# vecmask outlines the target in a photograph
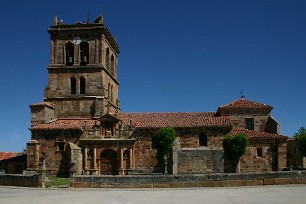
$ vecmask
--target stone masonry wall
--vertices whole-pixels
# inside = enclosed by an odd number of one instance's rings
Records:
[[[183,149],[178,151],[177,154],[177,173],[180,174],[189,174],[210,173],[219,173],[223,172],[223,150],[220,148],[197,148],[193,149]]]
[[[280,125],[272,116],[268,118],[265,130],[265,132],[271,133],[280,134]]]
[[[159,170],[160,169],[156,169],[158,161],[157,162],[156,155],[156,149],[153,149],[151,141],[151,137],[143,137],[135,142],[135,157],[136,161],[135,164],[136,172],[141,173],[147,173],[158,172]]]
[[[41,158],[42,152],[46,152],[45,164],[46,172],[47,176],[69,176],[69,172],[70,164],[68,156],[66,152],[67,147],[69,142],[76,144],[79,136],[80,132],[68,131],[44,131],[40,132],[32,132],[32,139],[36,139],[39,143],[39,154]],[[58,150],[58,144],[64,142],[64,150]]]
[[[182,135],[184,136],[180,136],[180,147],[183,148],[195,148],[199,146],[199,136],[197,135]]]
[[[294,169],[302,168],[306,168],[306,165],[305,160],[301,152],[295,139],[292,139],[287,141],[287,167],[291,167]]]
[[[177,169],[176,173],[188,173],[219,172],[223,170],[223,168],[219,161],[217,161],[221,154],[219,150],[222,146],[223,137],[227,134],[224,131],[201,128],[181,128],[176,130],[177,137],[179,142],[178,147],[185,150],[180,152],[179,156],[180,155],[183,162],[178,162],[174,161],[175,167]],[[152,142],[157,130],[153,129],[146,129],[139,132],[140,135],[135,145],[136,172],[151,173],[155,173],[162,172],[162,166],[158,162],[156,158],[156,149],[154,149]],[[204,132],[207,136],[207,147],[199,147],[199,135]],[[196,149],[196,151],[192,150],[187,150],[186,148]],[[194,158],[198,158],[200,162],[199,162]]]
[[[286,144],[283,140],[283,143],[279,144],[278,145],[278,170],[280,171],[286,168],[287,166],[287,142]]]
[[[44,187],[44,175],[25,175],[7,174],[0,174],[0,186],[12,186],[31,187]]]
[[[243,172],[257,172],[272,171],[272,154],[270,154],[270,151],[268,146],[258,147],[252,147],[248,146],[247,149],[246,153],[240,158],[240,171]],[[257,156],[257,148],[261,148],[262,150],[262,155],[261,157]]]
[[[170,175],[166,176],[162,175],[148,175],[126,176],[75,176],[73,179],[73,186],[77,188],[169,188],[192,187],[218,187],[241,186],[268,185],[302,184],[306,184],[306,171],[292,171],[290,172],[276,172],[254,173],[238,173],[228,174],[224,173],[204,174],[178,175]]]
[[[45,106],[37,106],[35,107],[31,107],[31,126],[35,126],[35,125],[47,123],[54,119],[55,119],[55,113],[54,109],[51,109]]]
[[[266,124],[268,120],[269,116],[270,115],[259,115],[253,114],[255,115],[250,114],[248,115],[232,115],[230,116],[232,121],[233,126],[237,128],[241,128],[244,129],[246,128],[245,119],[248,118],[254,118],[254,129],[255,131],[264,132],[266,128]]]

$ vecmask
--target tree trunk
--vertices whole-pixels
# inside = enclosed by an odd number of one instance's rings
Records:
[[[240,173],[241,169],[240,168],[240,160],[238,160],[236,166],[236,173]]]
[[[168,172],[167,167],[168,162],[168,158],[166,155],[164,158],[165,170],[164,168],[164,173],[166,176]]]
[[[237,158],[233,159],[232,164],[233,162],[233,167],[234,173],[240,173],[240,158]]]

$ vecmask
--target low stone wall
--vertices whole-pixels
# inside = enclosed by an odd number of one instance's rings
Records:
[[[0,174],[0,185],[5,186],[12,186],[31,187],[40,187],[40,188],[44,187],[44,175],[26,175],[8,174]]]
[[[206,149],[201,148],[198,148],[194,149],[184,149],[177,151],[177,174],[197,174],[212,173],[214,172],[219,173],[224,172],[223,162],[223,149],[218,148],[220,149],[214,148],[215,149],[205,148]]]
[[[169,188],[192,187],[218,187],[241,186],[264,185],[273,185],[296,184],[306,184],[306,171],[291,171],[289,172],[276,172],[254,173],[243,173],[239,174],[235,173],[224,174],[226,173],[208,174],[180,175],[143,175],[131,176],[133,175],[125,176],[74,176],[72,183],[73,186],[77,188]]]

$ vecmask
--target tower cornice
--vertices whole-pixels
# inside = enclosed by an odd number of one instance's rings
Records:
[[[97,37],[98,35],[102,36],[103,34],[107,40],[110,44],[116,53],[120,53],[120,50],[118,45],[115,39],[111,34],[108,29],[104,24],[98,24],[94,23],[92,24],[88,23],[90,24],[60,24],[52,26],[48,29],[49,34],[51,35],[51,39],[59,39],[63,40],[64,39],[71,40],[75,37],[85,38],[86,34],[82,32],[92,30],[97,36],[92,36],[93,37]],[[66,34],[71,34],[71,32],[75,32],[75,36],[65,35]],[[87,37],[91,37],[91,36],[87,36]]]

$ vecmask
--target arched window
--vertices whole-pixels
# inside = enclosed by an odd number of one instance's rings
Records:
[[[85,78],[84,77],[80,77],[80,94],[85,94]]]
[[[199,136],[199,146],[206,146],[207,148],[207,135],[205,133],[201,133]]]
[[[76,94],[76,78],[75,77],[71,77],[70,80],[70,94]]]
[[[109,53],[109,48],[107,48],[106,51],[106,57],[105,55],[106,59],[105,58],[106,61],[106,68],[109,68],[109,57],[110,51]]]
[[[66,65],[69,66],[73,65],[74,59],[74,44],[70,42],[69,42],[65,45],[66,53]]]
[[[114,57],[112,54],[111,59],[111,69],[110,70],[112,75],[114,75],[115,64]]]
[[[81,65],[87,65],[89,62],[89,46],[88,42],[81,42],[80,45],[81,58],[80,62],[81,60]]]

